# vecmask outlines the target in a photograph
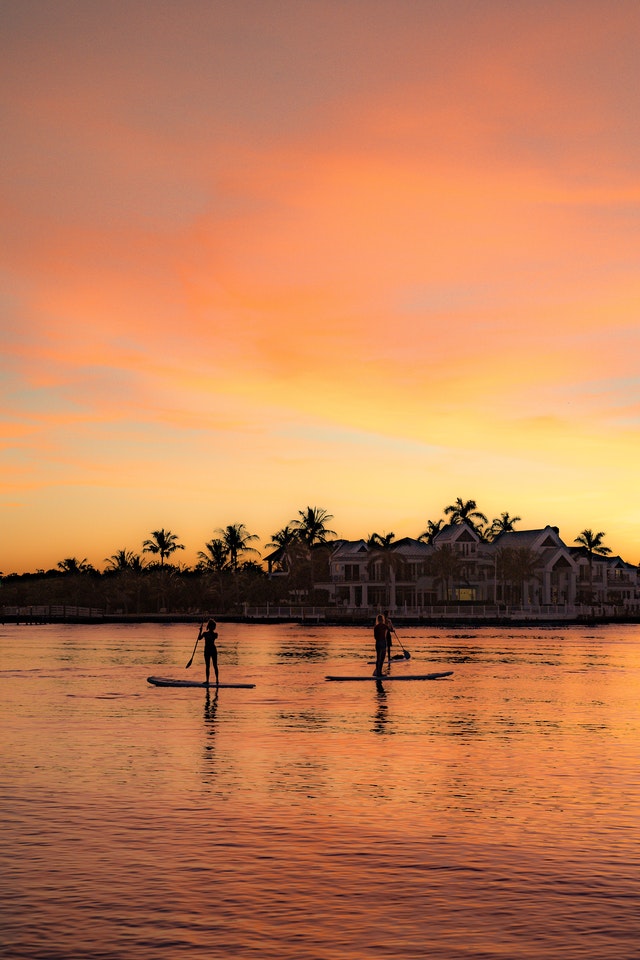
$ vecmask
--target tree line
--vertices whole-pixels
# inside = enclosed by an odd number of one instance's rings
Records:
[[[286,583],[280,578],[269,578],[254,543],[260,538],[239,522],[220,528],[198,553],[194,568],[176,562],[178,552],[186,549],[178,535],[166,527],[155,530],[143,541],[141,553],[123,547],[107,558],[102,573],[84,558],[68,557],[60,561],[55,569],[28,574],[12,574],[2,578],[2,605],[69,603],[131,613],[170,610],[174,612],[213,608],[221,612],[240,612],[243,603],[290,602],[293,596],[318,605],[326,602],[326,594],[316,589],[317,580],[327,576],[330,538],[338,536],[329,525],[334,517],[324,508],[307,506],[282,528],[273,533],[267,547],[289,572]],[[446,524],[470,523],[483,542],[491,542],[502,533],[514,531],[521,518],[505,511],[491,521],[478,509],[476,501],[459,498],[444,508],[441,519],[428,521],[417,539],[431,544]],[[387,570],[393,562],[395,534],[373,532],[364,539]],[[586,550],[590,568],[594,554],[606,555],[612,552],[603,542],[605,533],[584,529],[574,541]],[[455,577],[456,560],[444,546],[433,557],[434,574],[444,581]]]

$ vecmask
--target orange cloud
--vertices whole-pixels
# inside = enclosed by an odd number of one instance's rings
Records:
[[[188,4],[190,17],[150,24],[143,5],[131,3],[131,17],[146,30],[144,48],[121,20],[84,10],[80,25],[65,15],[51,23],[45,10],[28,29],[14,10],[5,42],[11,129],[3,197],[5,244],[3,268],[11,294],[5,340],[6,407],[16,412],[4,430],[6,482],[42,525],[57,501],[70,510],[72,487],[89,514],[106,502],[102,552],[108,555],[109,514],[134,517],[148,475],[163,478],[152,507],[175,510],[188,475],[191,511],[179,507],[185,527],[196,534],[213,487],[219,507],[241,518],[244,503],[266,531],[308,500],[339,506],[346,526],[407,526],[457,496],[472,463],[476,499],[526,515],[509,494],[515,490],[550,523],[589,510],[581,526],[611,522],[630,545],[640,533],[640,521],[617,507],[638,466],[637,319],[637,108],[635,8],[623,2],[611,8],[595,1],[572,7],[482,4],[377,6],[363,21],[356,6],[288,7],[291,16],[275,24],[266,4],[253,6],[251,24],[226,7],[214,24],[205,4]],[[584,491],[585,472],[603,488],[599,497]]]

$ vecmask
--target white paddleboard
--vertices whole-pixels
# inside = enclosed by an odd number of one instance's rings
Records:
[[[396,681],[402,681],[435,680],[452,675],[454,671],[445,671],[441,672],[434,672],[426,674],[402,675],[394,675],[384,674],[380,676],[371,675],[361,676],[343,676],[329,675],[324,678],[329,681],[377,681],[381,682]]]
[[[207,683],[206,681],[199,682],[194,680],[176,679],[152,676],[147,678],[148,682],[156,686],[166,687],[193,688],[191,687],[212,689],[227,688],[254,688],[256,684],[248,683],[221,683],[217,684],[214,682]]]

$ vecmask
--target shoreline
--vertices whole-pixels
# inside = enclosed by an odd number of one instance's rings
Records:
[[[79,614],[48,615],[46,614],[0,614],[0,624],[30,626],[54,624],[79,624],[89,626],[109,624],[155,624],[159,625],[186,624],[198,625],[213,615],[218,623],[236,623],[261,625],[294,624],[311,626],[315,628],[340,626],[371,627],[373,621],[371,615],[342,617],[338,616],[248,616],[228,614],[99,614],[95,615]],[[564,618],[555,617],[525,616],[462,616],[458,613],[450,616],[443,614],[436,617],[394,616],[394,622],[398,627],[461,628],[478,629],[484,627],[545,627],[627,625],[640,624],[640,615],[580,615]]]

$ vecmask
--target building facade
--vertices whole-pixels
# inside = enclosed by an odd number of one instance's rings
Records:
[[[406,537],[385,546],[374,546],[363,540],[352,541],[340,540],[331,545],[326,577],[315,585],[327,594],[329,605],[345,611],[368,612],[387,610],[397,614],[426,615],[436,607],[468,605],[490,607],[497,613],[517,609],[529,614],[544,613],[570,616],[589,609],[599,613],[636,614],[640,611],[638,569],[620,558],[588,554],[585,548],[569,547],[562,541],[557,527],[547,526],[541,529],[504,533],[489,542],[484,541],[469,522],[447,525],[429,543]]]

